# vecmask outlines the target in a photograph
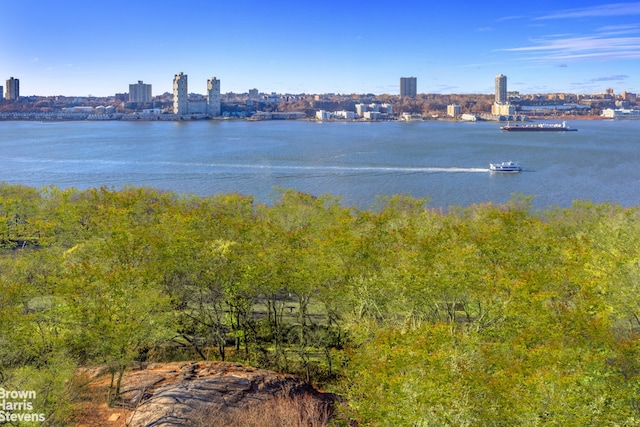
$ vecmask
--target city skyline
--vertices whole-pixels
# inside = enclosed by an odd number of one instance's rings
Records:
[[[406,1],[400,4],[358,4],[330,1],[318,6],[289,1],[271,3],[243,0],[214,6],[202,0],[188,0],[178,3],[161,0],[151,6],[114,0],[107,3],[89,3],[73,0],[58,4],[38,0],[5,0],[3,7],[3,34],[11,40],[0,45],[0,77],[21,79],[20,95],[110,96],[127,91],[131,82],[142,81],[153,86],[153,96],[172,91],[172,78],[180,69],[189,70],[190,92],[205,93],[207,79],[214,74],[224,81],[223,92],[245,93],[254,88],[265,93],[348,93],[399,94],[398,77],[415,76],[418,81],[418,93],[493,93],[495,75],[509,75],[509,90],[524,93],[599,93],[610,87],[616,92],[640,92],[640,2],[571,1],[561,5],[545,0],[532,5],[514,7],[514,3],[500,0],[487,7],[480,4],[466,4],[461,7]]]

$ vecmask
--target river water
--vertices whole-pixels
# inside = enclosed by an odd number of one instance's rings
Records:
[[[404,194],[429,199],[431,207],[467,206],[484,202],[504,203],[517,194],[533,197],[533,208],[542,209],[552,206],[568,206],[575,200],[616,203],[625,206],[640,206],[640,121],[596,121],[570,121],[579,132],[502,133],[497,122],[460,123],[440,121],[410,122],[329,122],[285,121],[97,122],[87,121],[65,122],[0,121],[0,182],[38,187],[49,186],[85,188],[105,186],[117,189],[127,185],[143,186],[203,196],[235,192],[255,196],[258,201],[269,201],[276,187],[292,188],[315,195],[328,194],[340,197],[342,205],[370,208],[380,195]],[[502,174],[489,172],[488,163],[515,160],[523,167],[522,173]]]

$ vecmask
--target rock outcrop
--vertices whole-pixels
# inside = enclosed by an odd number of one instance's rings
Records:
[[[326,425],[335,401],[335,395],[317,392],[309,383],[295,376],[223,362],[192,362],[188,363],[153,364],[138,370],[127,371],[123,379],[119,409],[102,414],[104,425],[111,426],[127,425],[133,427],[189,427],[225,425],[251,425],[245,415],[251,413],[265,413],[263,409],[283,406],[281,402],[298,402],[298,407],[288,407],[289,415],[298,411],[306,412],[299,415],[314,418],[313,424],[299,424],[319,426]],[[245,417],[244,421],[232,422],[241,415]],[[264,424],[257,421],[255,425],[265,425],[269,424],[265,418]]]

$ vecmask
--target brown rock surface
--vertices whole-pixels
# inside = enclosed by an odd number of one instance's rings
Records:
[[[89,387],[96,399],[91,403],[87,403],[79,418],[79,426],[126,426],[137,427],[200,426],[235,425],[229,420],[248,413],[264,413],[265,408],[273,411],[274,407],[283,406],[282,402],[297,402],[294,409],[287,403],[288,417],[294,412],[304,412],[316,420],[312,424],[302,423],[293,425],[306,425],[321,426],[326,424],[335,400],[335,395],[318,392],[309,383],[295,376],[223,362],[181,362],[164,364],[151,364],[142,369],[127,371],[123,379],[120,406],[110,408],[104,403],[97,403],[105,395],[110,379],[108,374],[98,375],[89,383]],[[269,425],[266,421],[253,424],[246,417],[236,425]]]

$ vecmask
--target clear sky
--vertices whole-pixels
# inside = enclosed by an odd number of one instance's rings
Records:
[[[418,93],[493,93],[495,75],[502,74],[508,76],[508,89],[528,93],[570,92],[577,93],[600,93],[611,87],[617,94],[625,90],[640,94],[640,1],[554,0],[521,1],[507,0],[480,1],[340,0],[259,0],[153,0],[0,0],[0,86],[10,77],[20,78],[20,95],[108,96],[128,91],[128,85],[141,80],[152,85],[153,96],[172,91],[173,76],[181,71],[188,75],[189,92],[206,93],[206,80],[213,76],[221,80],[221,92],[245,92],[253,88],[269,93],[366,93],[398,95],[400,77],[417,77]]]

